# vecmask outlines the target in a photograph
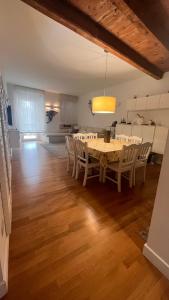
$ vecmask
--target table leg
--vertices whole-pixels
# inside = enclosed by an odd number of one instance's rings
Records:
[[[100,174],[99,181],[103,183],[104,183],[104,176],[105,168],[102,166],[100,166]]]

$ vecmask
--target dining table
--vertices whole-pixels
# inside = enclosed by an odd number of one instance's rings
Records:
[[[103,181],[103,176],[104,170],[107,166],[110,163],[119,161],[122,149],[125,144],[127,146],[131,144],[128,142],[122,141],[115,139],[111,139],[109,143],[105,142],[104,143],[104,138],[99,138],[95,139],[83,139],[82,141],[88,144],[87,145],[89,155],[95,158],[100,161],[101,173],[101,181]]]

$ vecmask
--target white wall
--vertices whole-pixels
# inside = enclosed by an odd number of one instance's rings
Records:
[[[45,92],[45,103],[49,105],[55,105],[60,107],[60,108],[58,112],[54,117],[50,123],[46,124],[46,132],[49,133],[55,133],[59,131],[64,131],[64,127],[62,130],[60,126],[60,125],[67,124],[71,125],[77,123],[77,102],[78,98],[75,96],[64,94],[58,94],[47,92]]]
[[[168,181],[169,175],[169,135],[168,137],[164,157],[161,170],[159,182],[156,196],[154,208],[150,227],[148,239],[147,243],[144,248],[144,253],[147,258],[155,265],[159,268],[161,272],[165,274],[169,278],[169,183],[169,179]]]
[[[60,119],[60,112],[58,112],[53,118],[51,122],[47,124],[46,125],[46,132],[49,133],[54,133],[58,131],[59,131]],[[48,92],[45,92],[45,104],[52,105],[60,106],[60,99],[59,94],[52,93]]]
[[[72,122],[77,124],[77,104],[78,97],[70,95],[53,93],[45,91],[44,92],[45,100],[45,104],[51,105],[53,106],[55,105],[60,107],[59,112],[55,115],[50,123],[46,124],[45,129],[46,133],[55,133],[59,131],[63,131],[60,128],[60,124],[64,124],[67,119],[67,124],[72,118],[69,119],[69,114],[74,116],[73,120],[75,120],[76,122]],[[9,101],[13,111],[13,95],[15,85],[8,83],[7,86]],[[74,103],[73,109],[70,104],[70,103]],[[16,128],[15,124],[11,127]],[[13,119],[13,123],[14,122],[14,117]],[[47,117],[46,120],[44,121],[47,121]]]
[[[81,126],[86,126],[103,127],[110,126],[113,120],[121,121],[119,120],[123,117],[127,118],[126,117],[126,100],[134,97],[135,96],[139,97],[148,95],[152,95],[164,93],[169,91],[169,72],[164,75],[164,78],[160,80],[156,80],[146,75],[138,79],[130,81],[125,81],[124,83],[117,85],[108,88],[106,93],[117,97],[117,109],[115,115],[98,115],[92,116],[88,106],[88,101],[94,96],[98,96],[103,94],[103,90],[98,90],[88,94],[82,95],[79,97],[78,108],[78,124]],[[144,115],[146,119],[152,119],[156,121],[159,125],[163,125],[169,127],[169,110],[164,111],[159,111],[145,112]],[[129,113],[129,120],[132,120],[136,114],[134,113]]]

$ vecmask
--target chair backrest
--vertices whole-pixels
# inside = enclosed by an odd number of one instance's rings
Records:
[[[97,139],[97,135],[98,137],[97,133],[87,133],[86,136],[87,139]]]
[[[124,134],[120,134],[115,136],[116,139],[121,141],[128,142],[129,140],[129,136],[123,135]]]
[[[75,141],[76,153],[77,159],[79,159],[84,162],[87,162],[88,160],[88,152],[87,143],[85,142],[80,141],[82,140],[77,140]]]
[[[77,140],[82,140],[86,138],[86,134],[84,133],[75,133],[77,134],[73,134],[73,138]]]
[[[130,136],[128,140],[130,143],[135,144],[141,144],[143,140],[144,139],[136,136]]]
[[[148,142],[141,144],[139,147],[138,159],[144,161],[146,161],[147,160],[149,155],[151,151],[152,145],[152,143]]]
[[[69,154],[70,153],[71,154],[75,154],[75,144],[74,139],[70,136],[65,136],[66,144],[66,148]]]
[[[139,146],[134,144],[127,146],[125,146],[124,144],[123,149],[121,153],[120,158],[119,168],[122,168],[130,165],[134,165],[136,159],[138,154],[139,148]]]

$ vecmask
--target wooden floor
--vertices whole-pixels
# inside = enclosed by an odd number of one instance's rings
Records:
[[[13,228],[10,243],[9,286],[9,292],[5,299],[10,300],[41,300],[45,299],[52,300],[135,300],[169,300],[169,283],[156,268],[151,265],[142,255],[142,250],[144,242],[138,233],[148,228],[150,221],[159,173],[159,167],[149,166],[147,180],[144,186],[139,179],[136,189],[131,190],[124,184],[123,193],[117,193],[116,188],[112,183],[99,184],[97,180],[89,181],[86,188],[82,188],[81,181],[76,182],[66,171],[66,160],[57,158],[38,144],[33,143],[25,143],[20,152],[14,153],[13,164]]]

